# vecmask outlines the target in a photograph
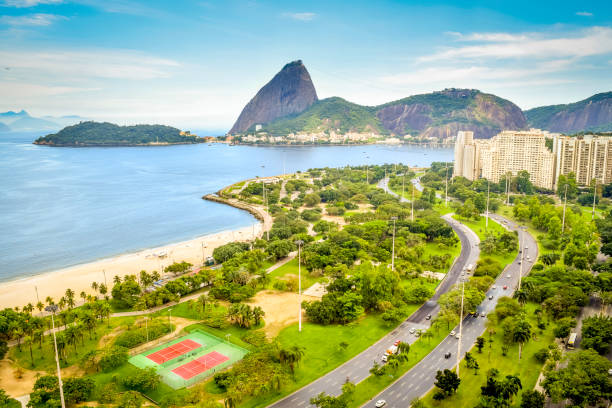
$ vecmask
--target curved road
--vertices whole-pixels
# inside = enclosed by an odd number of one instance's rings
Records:
[[[454,286],[458,281],[464,266],[475,263],[479,256],[478,239],[476,234],[458,221],[452,219],[448,213],[443,219],[448,222],[458,235],[462,245],[461,252],[443,281],[439,284],[435,295],[395,329],[373,345],[342,365],[286,397],[270,405],[269,407],[282,408],[309,407],[311,398],[322,392],[332,395],[340,395],[342,386],[347,378],[354,383],[358,383],[370,376],[369,371],[375,361],[380,362],[381,357],[391,344],[398,340],[413,344],[418,338],[408,331],[413,328],[425,330],[429,328],[430,320],[425,319],[428,314],[435,316],[439,308],[436,302],[440,295]],[[386,188],[379,183],[379,187]]]
[[[409,406],[410,401],[427,393],[434,386],[436,371],[455,367],[458,340],[454,337],[448,336],[429,354],[402,377],[374,398],[362,406],[367,407],[374,407],[375,401],[383,399],[387,402],[385,408],[404,408]],[[490,217],[503,225],[508,229],[519,232],[519,244],[523,250],[523,254],[519,253],[515,259],[497,279],[494,284],[497,289],[489,289],[484,300],[478,308],[478,312],[487,314],[493,311],[499,298],[503,296],[511,296],[518,286],[520,273],[523,277],[529,272],[538,255],[538,249],[536,241],[528,232],[524,231],[516,224],[496,214],[491,214]],[[475,342],[477,337],[481,336],[485,330],[486,317],[466,317],[463,322],[461,345],[461,358],[470,349]],[[449,352],[453,356],[449,359],[445,359],[444,355]],[[522,254],[524,257],[521,268],[520,262]],[[508,286],[507,290],[502,289],[504,285]],[[531,261],[527,261],[528,256]],[[493,297],[490,301],[489,296]]]

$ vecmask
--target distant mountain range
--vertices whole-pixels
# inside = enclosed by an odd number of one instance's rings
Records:
[[[402,136],[407,134],[420,137],[435,137],[443,139],[456,134],[460,130],[472,130],[478,138],[489,138],[505,129],[521,129],[536,127],[557,132],[570,133],[586,130],[601,131],[612,130],[612,92],[596,95],[583,101],[572,104],[540,107],[523,112],[517,105],[505,99],[473,89],[447,89],[431,93],[412,96],[377,106],[363,106],[335,97],[318,100],[315,88],[305,66],[298,60],[285,65],[256,95],[244,108],[229,134],[240,135],[256,132],[273,136],[285,136],[292,133],[346,133],[350,132]]]
[[[88,120],[85,118],[74,115],[58,117],[49,116],[45,116],[41,118],[31,116],[24,110],[17,112],[11,111],[0,113],[0,132],[6,132],[13,131],[17,132],[38,131],[51,131],[58,130],[66,126]]]

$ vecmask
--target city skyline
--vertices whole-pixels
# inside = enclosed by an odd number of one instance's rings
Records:
[[[412,2],[388,1],[375,4],[314,1],[309,3],[242,1],[218,2],[180,2],[170,7],[161,2],[109,1],[100,4],[87,0],[3,0],[0,4],[0,56],[2,63],[0,111],[26,109],[34,115],[76,115],[121,123],[158,123],[212,130],[227,130],[251,96],[287,62],[302,58],[312,76],[320,98],[340,96],[354,103],[374,105],[412,95],[451,87],[480,89],[513,101],[524,109],[549,104],[573,102],[612,89],[612,34],[610,6],[603,2],[539,4],[537,8],[526,2],[507,5],[476,2],[467,7],[458,2]]]

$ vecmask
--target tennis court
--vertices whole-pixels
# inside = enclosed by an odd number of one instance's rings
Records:
[[[184,379],[189,379],[218,365],[230,359],[229,357],[214,351],[172,370],[172,372],[180,376]]]
[[[189,339],[187,339],[168,347],[150,354],[146,357],[158,364],[161,364],[178,357],[190,351],[198,348],[202,346],[201,344]]]
[[[224,369],[243,358],[248,351],[229,342],[201,330],[197,329],[186,335],[129,358],[130,363],[139,368],[153,367],[161,377],[162,381],[174,389],[190,386]]]

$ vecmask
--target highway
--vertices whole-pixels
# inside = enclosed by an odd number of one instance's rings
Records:
[[[493,311],[499,298],[503,296],[511,296],[519,283],[519,276],[525,276],[530,270],[538,255],[538,248],[535,239],[527,232],[520,229],[518,225],[496,214],[489,216],[511,230],[518,231],[520,247],[523,248],[523,254],[519,253],[515,259],[497,279],[492,287],[487,291],[485,299],[478,308],[479,317],[465,317],[463,324],[460,355],[462,359],[464,355],[473,345],[477,337],[481,336],[485,330],[486,319],[479,316],[481,312],[487,314]],[[363,406],[368,407],[374,407],[375,402],[382,399],[386,401],[385,408],[406,408],[412,400],[425,394],[434,386],[436,371],[455,367],[459,340],[454,337],[448,336],[428,355],[403,376]],[[451,359],[445,359],[444,355],[450,351]],[[521,269],[521,255],[524,255]],[[502,289],[506,284],[509,289]],[[531,260],[527,262],[527,256]],[[489,296],[493,297],[490,301]]]
[[[439,308],[436,301],[442,293],[446,292],[456,284],[464,267],[470,264],[474,265],[479,256],[478,239],[477,235],[467,227],[452,218],[447,214],[444,218],[458,235],[462,245],[460,254],[442,282],[438,287],[435,295],[395,329],[373,345],[342,365],[286,397],[270,405],[269,407],[280,408],[311,407],[310,399],[322,392],[332,395],[337,395],[341,394],[341,388],[347,379],[356,384],[364,380],[370,375],[369,371],[375,361],[381,362],[381,358],[384,353],[397,339],[411,344],[416,341],[417,337],[409,332],[412,328],[425,330],[429,328],[430,320],[425,319],[428,314],[435,316]],[[379,183],[378,187],[386,188]],[[307,360],[302,363],[307,365]]]

